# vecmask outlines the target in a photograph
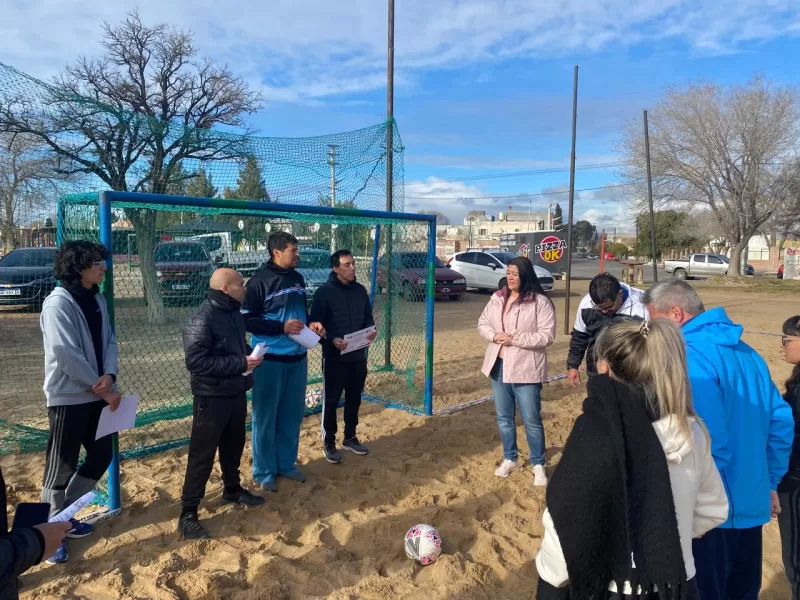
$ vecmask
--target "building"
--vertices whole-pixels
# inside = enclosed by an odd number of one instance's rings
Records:
[[[500,236],[504,234],[548,230],[552,229],[551,222],[553,218],[546,214],[518,211],[513,211],[509,206],[509,211],[491,215],[484,210],[469,211],[465,217],[462,225],[443,225],[437,226],[437,255],[441,258],[448,258],[457,252],[463,251],[470,247],[477,248],[499,248]]]

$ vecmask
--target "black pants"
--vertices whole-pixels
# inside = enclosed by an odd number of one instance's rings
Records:
[[[87,492],[92,490],[108,468],[112,458],[112,436],[108,436],[95,440],[97,428],[102,410],[108,405],[105,401],[100,400],[86,404],[50,407],[48,413],[50,427],[43,484],[42,501],[51,504],[51,515],[56,514]],[[81,447],[86,451],[86,457],[78,470],[78,464]]]
[[[213,462],[218,449],[223,481],[226,490],[233,492],[239,489],[240,483],[239,467],[245,443],[246,427],[246,393],[234,396],[217,397],[203,396],[194,396],[192,429],[189,447],[188,461],[182,496],[182,503],[184,510],[196,510],[205,495],[205,488],[213,468]]]
[[[537,600],[572,600],[569,587],[556,588],[543,580],[539,578],[537,590]],[[656,592],[652,594],[643,595],[635,594],[633,595],[610,592],[601,593],[598,597],[604,600],[675,600],[675,594],[663,594]],[[701,600],[698,591],[695,579],[691,579],[686,584],[686,589],[685,600]]]
[[[760,592],[762,576],[762,526],[746,529],[729,529],[719,528],[711,530],[701,538],[693,541],[693,552],[697,573],[696,577],[701,600],[757,600]]]
[[[783,564],[792,589],[792,600],[800,600],[800,487],[789,493],[780,493],[781,512],[778,518],[780,530],[782,549]]]
[[[356,436],[356,430],[358,423],[358,415],[367,374],[367,361],[366,359],[353,362],[323,360],[324,388],[322,412],[322,433],[325,443],[335,443],[337,430],[337,410],[343,391],[345,396],[344,413],[344,439],[348,440]]]

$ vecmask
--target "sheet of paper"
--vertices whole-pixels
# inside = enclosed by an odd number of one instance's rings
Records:
[[[130,395],[122,398],[117,410],[112,412],[110,406],[107,406],[102,410],[96,433],[96,439],[99,439],[107,435],[135,427],[136,415],[139,397],[138,395]]]
[[[250,355],[250,358],[261,358],[267,352],[267,348],[264,342],[261,342],[256,345]],[[251,371],[247,371],[243,373],[243,376],[246,376],[252,373],[252,369]]]
[[[321,338],[308,327],[304,327],[300,333],[296,334],[289,334],[289,337],[302,346],[309,350],[314,348]]]
[[[49,522],[65,522],[75,516],[79,511],[87,506],[95,499],[96,495],[94,492],[89,492],[82,497],[53,517],[49,519]]]
[[[346,354],[363,348],[368,346],[372,343],[369,339],[369,336],[375,332],[376,328],[372,326],[344,336],[343,341],[347,343],[347,348],[340,354]]]

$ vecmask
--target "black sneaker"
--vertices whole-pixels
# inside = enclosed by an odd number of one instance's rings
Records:
[[[342,455],[337,451],[335,443],[330,442],[326,442],[323,449],[325,457],[329,463],[336,464],[342,463]]]
[[[238,491],[234,493],[223,492],[222,497],[222,504],[235,504],[245,506],[257,506],[262,505],[266,502],[263,497],[256,495],[240,487]]]
[[[210,539],[210,536],[205,528],[200,524],[196,513],[188,513],[181,516],[178,523],[178,531],[181,535],[183,539],[190,540]]]
[[[348,450],[358,455],[367,455],[369,452],[368,448],[360,443],[357,437],[353,437],[348,440],[345,440],[342,445],[343,449]]]

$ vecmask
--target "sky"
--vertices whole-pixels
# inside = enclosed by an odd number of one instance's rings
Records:
[[[564,0],[396,0],[395,67],[395,115],[404,144],[405,210],[436,209],[458,223],[468,210],[543,210],[558,201],[567,215],[574,65],[580,66],[577,134],[575,220],[586,219],[601,228],[632,231],[634,219],[627,204],[629,189],[620,185],[617,143],[627,122],[641,123],[643,109],[653,109],[667,88],[701,82],[740,85],[757,73],[779,84],[795,85],[800,79],[800,2],[793,0]],[[386,114],[386,3],[380,0],[272,0],[268,2],[191,0],[140,0],[138,7],[146,24],[165,23],[193,31],[198,53],[228,63],[234,72],[264,93],[265,107],[249,120],[265,136],[310,136],[350,130],[382,122]],[[46,81],[81,55],[98,56],[102,21],[117,23],[133,5],[94,0],[0,0],[0,61]]]

